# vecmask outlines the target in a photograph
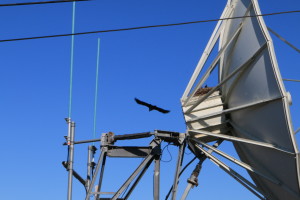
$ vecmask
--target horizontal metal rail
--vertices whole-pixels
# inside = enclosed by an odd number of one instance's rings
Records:
[[[151,132],[145,132],[141,133],[127,134],[119,135],[115,135],[114,138],[115,142],[117,140],[124,140],[137,139],[150,137],[154,134]]]
[[[97,139],[84,140],[80,141],[74,141],[74,144],[78,144],[89,143],[101,141],[101,138],[99,138]],[[63,143],[63,145],[67,145],[67,143]]]
[[[276,98],[265,100],[263,100],[252,103],[247,104],[228,109],[213,113],[199,117],[194,118],[187,120],[187,122],[191,122],[195,121],[209,118],[233,112],[244,109],[255,106],[267,103],[281,99],[282,99],[282,97],[278,97]]]
[[[114,192],[92,192],[89,194],[100,194],[109,195],[113,195],[116,193]]]
[[[143,138],[150,137],[155,134],[151,132],[144,132],[142,133],[127,134],[121,135],[114,135],[114,137],[113,135],[114,141],[121,140],[138,139]],[[89,143],[101,141],[101,138],[96,138],[98,139],[92,139],[79,141],[75,141],[74,144],[78,144]],[[62,145],[67,145],[67,142],[66,142]]]

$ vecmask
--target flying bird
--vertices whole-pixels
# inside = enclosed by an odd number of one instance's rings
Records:
[[[148,103],[142,101],[136,98],[135,99],[136,103],[140,104],[141,105],[145,106],[149,108],[149,111],[156,110],[160,112],[165,114],[171,112],[168,110],[166,110],[158,107],[154,105],[152,105]]]

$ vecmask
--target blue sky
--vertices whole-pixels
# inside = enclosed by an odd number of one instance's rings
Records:
[[[93,109],[97,48],[97,38],[101,38],[97,132],[98,137],[104,132],[112,131],[116,134],[122,134],[149,131],[157,129],[184,132],[185,126],[179,101],[216,23],[214,22],[180,26],[88,35],[75,37],[72,117],[76,124],[76,140],[89,139],[93,137]],[[67,148],[62,145],[68,128],[63,118],[68,116],[71,37],[56,38],[0,43],[0,116],[1,122],[0,129],[2,141],[0,148],[1,199],[17,200],[22,199],[66,199],[67,189],[67,173],[60,162],[66,160]],[[76,4],[76,23],[75,32],[80,32],[192,21],[219,18],[227,0],[212,0],[208,1],[192,0],[187,1],[171,0],[158,1],[116,0],[94,0]],[[6,7],[0,7],[0,39],[71,33],[72,3],[43,5]],[[206,160],[199,178],[199,186],[192,190],[188,199],[244,199],[251,200],[256,198],[226,174]],[[300,13],[265,17],[266,24],[296,46],[300,48]],[[274,37],[274,45],[282,77],[300,79],[299,54]],[[111,182],[117,178],[123,180],[140,163],[141,159],[122,160],[110,159],[107,165],[107,175],[104,180],[104,191],[116,191],[119,182]],[[165,196],[173,180],[176,158],[176,148],[170,145],[171,161],[162,163],[162,171],[161,198]],[[300,9],[300,2],[296,0],[259,1],[262,13],[267,13]],[[286,82],[286,88],[292,93],[293,103],[291,109],[294,127],[300,127],[299,111],[300,107],[300,84]],[[131,199],[152,199],[152,166],[133,195]],[[84,176],[86,172],[87,145],[76,146],[75,169]],[[134,102],[136,97],[172,111],[167,115],[148,111]],[[84,195],[83,187],[74,180],[74,200],[82,199]],[[193,168],[194,164],[185,174],[180,183],[180,195],[186,184],[186,180]],[[130,141],[128,145],[147,145],[148,141]],[[236,156],[230,144],[225,143],[222,148]],[[170,154],[165,150],[162,160],[170,160]],[[190,154],[186,154],[184,164],[194,157]],[[12,0],[4,0],[0,3],[10,3]]]

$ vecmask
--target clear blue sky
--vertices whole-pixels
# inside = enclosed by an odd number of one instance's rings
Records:
[[[97,137],[103,132],[113,131],[117,134],[141,132],[157,129],[185,132],[185,126],[179,100],[199,59],[216,23],[214,22],[171,27],[88,35],[75,37],[73,108],[72,117],[76,124],[76,140],[89,139],[93,137],[93,109],[97,45],[97,38],[101,37],[101,46],[97,130]],[[0,155],[0,174],[1,180],[0,199],[16,200],[23,199],[64,200],[67,193],[67,173],[60,162],[66,160],[67,148],[61,145],[68,130],[64,118],[68,116],[70,56],[71,37],[56,38],[0,43],[0,132],[1,136]],[[75,32],[79,32],[140,26],[183,22],[219,18],[227,0],[212,0],[208,1],[194,0],[184,1],[174,0],[154,1],[120,0],[92,0],[94,1],[77,3]],[[0,7],[0,39],[36,36],[67,33],[71,32],[72,3],[7,7]],[[188,199],[231,200],[239,199],[256,200],[254,196],[226,174],[207,160],[199,177],[199,186],[192,190]],[[265,17],[266,24],[299,48],[300,44],[300,13]],[[275,50],[283,78],[300,79],[299,54],[274,37]],[[125,160],[109,159],[107,165],[107,175],[104,181],[106,191],[116,191],[120,182],[111,182],[117,178],[124,179],[142,159]],[[267,13],[300,9],[300,0],[280,0],[264,1],[260,0],[262,13]],[[162,163],[161,198],[165,196],[173,180],[177,149],[171,146],[170,151],[173,158],[171,162]],[[293,98],[292,113],[294,128],[300,127],[300,83],[286,83],[286,87],[291,93]],[[152,200],[152,166],[133,195],[132,199]],[[75,169],[85,176],[87,150],[86,145],[76,146]],[[157,112],[149,112],[134,102],[135,97],[171,110],[170,114],[164,115]],[[83,187],[74,180],[74,200],[83,199],[84,193]],[[180,183],[179,196],[186,185],[186,180],[195,165],[193,165],[185,174]],[[146,145],[148,141],[130,141],[129,145]],[[225,143],[223,148],[235,156],[232,146]],[[20,0],[2,0],[1,3],[28,2]],[[166,150],[162,160],[167,160],[171,157]],[[184,165],[194,156],[186,155]]]

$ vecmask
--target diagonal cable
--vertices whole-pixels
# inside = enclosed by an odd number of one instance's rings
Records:
[[[32,5],[43,4],[59,3],[64,3],[76,1],[91,1],[89,0],[58,0],[54,1],[47,1],[33,2],[29,2],[17,3],[1,4],[0,3],[0,7],[16,6]]]
[[[53,35],[38,36],[30,37],[18,38],[6,39],[0,40],[0,42],[8,42],[17,41],[28,40],[39,39],[48,38],[63,37],[75,35],[83,35],[99,33],[116,32],[134,30],[163,27],[176,26],[191,24],[202,23],[219,21],[228,20],[238,19],[245,18],[249,18],[265,16],[279,15],[283,14],[298,13],[300,12],[300,10],[296,10],[292,11],[287,11],[271,13],[256,15],[242,16],[225,18],[217,19],[202,20],[198,21],[187,22],[168,24],[155,25],[145,26],[134,27],[115,29],[103,30],[93,31],[74,33],[61,34]]]

